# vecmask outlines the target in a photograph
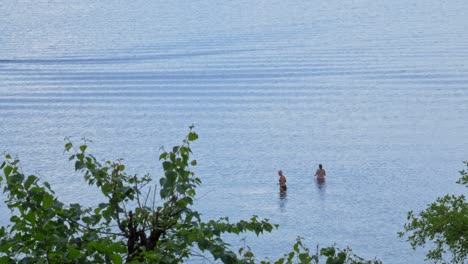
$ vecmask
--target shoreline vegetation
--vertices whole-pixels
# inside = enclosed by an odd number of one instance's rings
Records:
[[[122,160],[100,162],[87,151],[89,141],[84,139],[82,145],[76,146],[70,139],[66,138],[65,151],[70,153],[70,161],[74,162],[76,171],[81,173],[86,183],[99,189],[106,201],[95,208],[88,208],[78,203],[66,205],[58,200],[49,183],[40,181],[37,176],[23,174],[19,159],[5,153],[1,166],[0,185],[6,195],[5,203],[11,211],[10,225],[0,227],[0,263],[182,263],[196,257],[203,258],[208,262],[239,263],[321,263],[379,264],[383,262],[377,259],[366,260],[353,253],[350,248],[339,249],[335,246],[311,249],[304,245],[304,239],[299,236],[292,246],[292,249],[277,260],[259,260],[247,245],[235,250],[221,238],[223,234],[241,235],[247,233],[262,234],[280,227],[254,215],[250,219],[232,223],[227,216],[206,222],[201,220],[201,214],[192,208],[196,197],[196,189],[202,182],[191,169],[197,165],[197,161],[190,158],[192,152],[191,143],[198,139],[198,135],[190,125],[189,132],[180,145],[167,150],[162,148],[159,158],[164,171],[156,184],[148,174],[141,177],[127,174]],[[435,247],[427,253],[427,260],[444,263],[449,256],[451,263],[464,263],[467,257],[468,208],[465,196],[447,195],[438,199],[421,213],[408,212],[408,222],[399,236],[407,238],[413,248],[422,247],[430,240]],[[463,170],[458,183],[468,187],[468,172]]]

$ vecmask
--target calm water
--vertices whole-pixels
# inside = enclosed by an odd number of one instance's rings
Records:
[[[467,192],[455,184],[462,161],[468,159],[468,1],[238,1],[232,2],[206,1],[125,1],[82,1],[3,1],[0,6],[0,150],[21,156],[25,173],[35,173],[50,182],[64,201],[93,205],[100,198],[95,190],[84,186],[83,180],[72,173],[73,165],[63,153],[63,137],[72,136],[77,142],[82,137],[93,139],[92,152],[106,159],[124,158],[131,173],[162,175],[157,159],[159,146],[178,144],[193,123],[201,138],[192,146],[199,164],[195,171],[203,180],[197,206],[207,219],[228,216],[235,221],[255,214],[279,224],[281,229],[257,239],[249,236],[247,240],[260,257],[277,257],[288,250],[297,236],[303,236],[310,247],[335,243],[340,247],[351,246],[357,254],[369,258],[376,256],[386,263],[423,263],[423,252],[412,251],[407,243],[397,237],[396,232],[401,231],[408,210],[419,210],[442,194]],[[277,169],[282,169],[288,180],[289,189],[285,198],[279,195],[277,183]],[[328,175],[325,185],[319,187],[312,178],[318,163],[323,163]],[[7,211],[3,202],[0,206],[0,221],[6,223]]]

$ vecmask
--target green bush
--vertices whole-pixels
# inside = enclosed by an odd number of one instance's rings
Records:
[[[406,236],[413,249],[424,246],[429,240],[435,248],[429,250],[426,256],[428,260],[432,260],[438,263],[466,263],[468,255],[468,204],[464,195],[447,195],[442,197],[437,198],[436,202],[432,203],[423,211],[416,214],[411,210],[408,214],[408,222],[404,226],[404,231],[399,233],[400,237]],[[468,172],[464,170],[460,171],[461,177],[457,183],[462,184],[468,187]],[[468,167],[468,162],[463,163]],[[448,256],[451,260],[446,260]]]
[[[180,263],[198,255],[194,249],[210,254],[212,260],[227,263],[253,263],[257,260],[247,245],[235,251],[222,238],[222,233],[238,234],[252,232],[258,235],[264,232],[270,232],[277,227],[265,219],[260,219],[256,216],[234,223],[229,222],[227,217],[205,222],[201,220],[200,213],[192,209],[196,194],[196,189],[202,182],[190,169],[198,163],[189,157],[192,152],[190,144],[199,137],[190,126],[190,131],[181,144],[170,151],[163,150],[159,158],[164,171],[158,184],[152,184],[152,179],[147,175],[140,177],[126,174],[125,165],[119,160],[100,163],[95,157],[87,152],[87,140],[77,148],[68,138],[64,149],[71,154],[70,160],[74,162],[75,170],[81,173],[88,184],[99,188],[106,200],[95,208],[88,208],[78,203],[66,205],[58,200],[50,185],[45,181],[42,185],[37,177],[33,175],[26,176],[20,169],[18,159],[6,154],[1,167],[0,183],[6,196],[5,202],[12,213],[9,225],[0,227],[0,263]],[[313,253],[302,244],[302,240],[298,238],[291,252],[273,263],[318,263],[321,258],[328,263],[381,263],[377,261],[366,261],[352,254],[350,249],[340,250],[333,247],[320,249]],[[260,263],[270,263],[265,260]]]

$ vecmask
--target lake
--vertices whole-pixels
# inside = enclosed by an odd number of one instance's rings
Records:
[[[398,237],[409,210],[421,210],[437,197],[449,193],[466,193],[466,189],[456,184],[463,161],[468,159],[468,1],[333,1],[96,1],[4,1],[0,5],[0,149],[21,157],[25,174],[33,173],[50,182],[61,199],[68,203],[81,202],[92,207],[101,196],[73,172],[73,165],[63,153],[64,137],[70,136],[77,144],[83,136],[94,141],[89,150],[100,159],[123,159],[130,173],[162,175],[158,158],[160,146],[170,147],[181,142],[192,123],[201,138],[192,145],[198,164],[194,172],[203,180],[196,206],[207,220],[228,215],[232,221],[257,215],[281,226],[277,231],[257,238],[248,235],[247,240],[259,258],[275,258],[290,250],[297,236],[303,236],[308,247],[336,245],[340,247],[350,246],[355,253],[366,258],[376,257],[387,263],[424,263],[424,251],[412,251],[408,243]],[[320,162],[327,171],[326,184],[317,186],[313,176]],[[277,184],[280,168],[288,180],[287,196],[280,196]],[[6,206],[0,203],[0,223],[5,224],[8,218]],[[243,245],[241,241],[233,239],[232,244]]]

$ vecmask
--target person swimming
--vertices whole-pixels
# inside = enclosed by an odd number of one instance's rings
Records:
[[[279,170],[278,173],[279,179],[280,191],[285,191],[287,190],[286,181],[286,177],[283,175],[282,170]]]
[[[324,179],[326,175],[326,173],[324,169],[323,168],[322,164],[319,164],[319,167],[316,172],[315,175],[317,178],[318,179]]]

